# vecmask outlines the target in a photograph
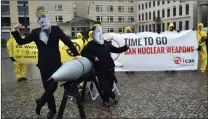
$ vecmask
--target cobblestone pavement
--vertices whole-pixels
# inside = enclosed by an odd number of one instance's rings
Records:
[[[100,98],[95,101],[91,101],[90,97],[86,95],[86,99],[84,103],[84,106],[87,118],[208,118],[208,74],[207,72],[203,74],[198,72],[188,71],[181,71],[174,74],[169,74],[162,72],[139,72],[134,74],[116,73],[119,82],[117,84],[121,94],[119,97],[119,103],[117,107],[106,108],[102,106],[102,102]],[[41,111],[41,115],[37,116],[34,111],[35,107],[35,99],[41,96],[43,92],[43,88],[39,74],[38,70],[32,65],[28,66],[28,81],[17,82],[15,79],[14,72],[11,63],[10,59],[3,59],[2,62],[2,93],[1,91],[2,98],[1,100],[2,118],[45,118],[48,111],[47,106],[44,106]],[[66,107],[64,114],[64,118],[79,118],[79,114],[76,105],[74,101],[68,101]],[[57,109],[59,109],[60,104],[63,92],[63,88],[59,87],[55,93],[55,96],[57,105]]]

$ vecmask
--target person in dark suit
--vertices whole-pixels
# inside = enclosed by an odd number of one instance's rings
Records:
[[[109,102],[110,97],[112,99],[113,99],[115,105],[117,105],[118,101],[116,98],[115,94],[112,90],[113,88],[113,84],[116,79],[115,78],[114,71],[115,65],[110,53],[112,52],[115,53],[121,53],[127,50],[129,47],[126,45],[122,47],[118,48],[114,47],[110,42],[104,40],[103,36],[102,27],[100,26],[100,22],[99,24],[95,24],[93,31],[93,40],[89,42],[85,48],[83,50],[81,54],[89,59],[93,64],[95,71],[97,77],[100,85],[101,90],[103,91],[103,95],[104,97],[103,102],[104,106],[108,107],[111,106]]]
[[[76,59],[77,58],[81,58],[81,57],[71,41],[60,28],[59,26],[51,26],[50,23],[49,19],[48,12],[44,7],[45,6],[39,6],[36,11],[37,20],[40,26],[40,28],[32,29],[31,34],[24,38],[21,38],[20,33],[19,35],[18,29],[23,25],[19,24],[18,24],[14,26],[14,30],[11,32],[15,39],[18,44],[19,45],[28,44],[26,43],[34,42],[36,43],[38,50],[38,62],[37,67],[39,68],[42,80],[42,81],[45,91],[41,98],[36,100],[36,104],[37,104],[36,108],[36,112],[39,116],[40,115],[41,107],[45,105],[46,101],[50,110],[50,111],[47,116],[48,118],[52,118],[56,112],[56,107],[55,100],[53,94],[57,88],[57,82],[51,81],[47,81],[54,72],[62,65],[59,48],[59,40],[60,38],[63,42],[65,44],[69,47]]]

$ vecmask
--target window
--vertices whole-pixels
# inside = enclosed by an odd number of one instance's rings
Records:
[[[165,10],[162,10],[162,18],[166,17],[165,16]]]
[[[17,4],[25,4],[23,3],[28,4],[28,1],[18,1]]]
[[[157,17],[160,17],[160,11],[158,9],[157,13]]]
[[[165,30],[165,23],[162,23],[162,32],[166,31]]]
[[[63,22],[63,16],[56,16],[56,22]]]
[[[157,5],[159,6],[160,5],[160,1],[157,1]]]
[[[138,10],[140,10],[140,5],[138,5]]]
[[[155,11],[153,11],[153,20],[155,17]]]
[[[155,1],[153,1],[153,7],[155,7]]]
[[[9,1],[1,1],[1,4],[5,4],[9,5]]]
[[[155,24],[153,24],[153,32],[155,32],[156,31],[155,26]]]
[[[146,31],[148,31],[148,25],[146,25]]]
[[[25,9],[24,8],[24,6],[18,6],[18,15],[24,15],[24,10],[25,10],[26,14],[27,16],[28,14],[28,6],[25,6]]]
[[[124,0],[117,0],[120,2],[124,2]]]
[[[118,16],[118,22],[124,22],[124,16]]]
[[[142,4],[142,11],[144,8],[144,4]]]
[[[176,30],[176,22],[173,22],[173,24]]]
[[[1,5],[1,14],[4,15],[10,15],[10,6],[8,5]]]
[[[147,2],[146,1],[145,6],[147,10],[148,6]]]
[[[182,6],[183,5],[179,6],[179,16],[182,16]]]
[[[114,28],[108,28],[108,32],[114,32]]]
[[[118,6],[118,12],[124,12],[124,6]]]
[[[96,12],[102,12],[102,5],[96,5]]]
[[[25,25],[25,17],[19,17],[18,19],[20,24],[21,24]],[[29,21],[29,17],[26,17],[26,24],[28,27],[30,25]]]
[[[173,0],[173,2],[176,2],[176,0]]]
[[[169,27],[170,23],[168,21],[167,23],[167,29],[169,29]]]
[[[189,21],[185,21],[185,29],[188,30],[189,28]]]
[[[141,32],[141,26],[139,24],[139,32]]]
[[[55,10],[58,11],[62,11],[62,5],[60,4],[55,4]]]
[[[144,14],[142,14],[142,22],[144,19]]]
[[[119,28],[118,32],[119,30],[119,33],[123,33],[124,32],[124,28]]]
[[[149,24],[149,31],[151,32],[152,31],[151,28],[151,24]]]
[[[134,22],[134,16],[129,16],[128,19],[129,22]]]
[[[144,32],[144,25],[142,25],[142,32]]]
[[[186,4],[186,15],[189,15],[189,4]]]
[[[174,5],[173,10],[173,16],[176,16],[176,7]]]
[[[108,22],[114,22],[113,17],[114,16],[108,16]]]
[[[140,22],[141,18],[140,14],[139,13],[138,18]]]
[[[3,38],[9,40],[10,38],[10,32],[1,32],[1,38]]]
[[[148,17],[148,13],[146,11],[146,15],[145,16],[147,21]]]
[[[96,16],[96,21],[98,21],[102,22],[102,16]]]
[[[162,4],[165,4],[165,1],[162,1]]]
[[[108,13],[109,12],[113,12],[113,5],[108,5],[107,8]]]
[[[133,3],[134,1],[133,0],[129,0],[128,2]]]
[[[170,3],[170,1],[168,0],[167,3]]]
[[[11,26],[11,22],[10,17],[1,17],[1,26]]]
[[[182,21],[179,21],[179,30],[182,31]]]
[[[128,12],[134,12],[134,7],[132,6],[128,6]]]
[[[151,20],[151,12],[149,12],[149,20]]]
[[[151,2],[149,2],[149,8],[151,8]]]
[[[167,17],[170,17],[170,8],[168,8],[167,11]]]

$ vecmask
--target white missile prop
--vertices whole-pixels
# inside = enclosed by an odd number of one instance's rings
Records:
[[[49,80],[47,81],[55,79],[53,80],[59,82],[64,81],[62,82],[69,81],[74,81],[79,78],[85,75],[89,72],[90,72],[92,68],[92,64],[87,58],[83,57],[80,59],[76,59],[63,63],[61,67],[48,79]]]

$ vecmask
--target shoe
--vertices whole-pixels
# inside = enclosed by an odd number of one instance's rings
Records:
[[[18,78],[17,82],[18,80],[18,82],[22,81],[22,78]]]
[[[206,71],[202,70],[200,71],[203,73]]]
[[[106,107],[111,107],[111,104],[108,102],[103,102],[103,105]]]
[[[47,115],[47,119],[49,119],[53,118],[56,113],[56,110],[50,110],[50,111]]]
[[[35,110],[37,115],[40,115],[41,107],[38,103],[38,101],[40,100],[36,99],[36,106]]]
[[[113,99],[114,105],[118,105],[118,99],[116,97]]]
[[[22,77],[22,80],[29,80],[25,77]]]

